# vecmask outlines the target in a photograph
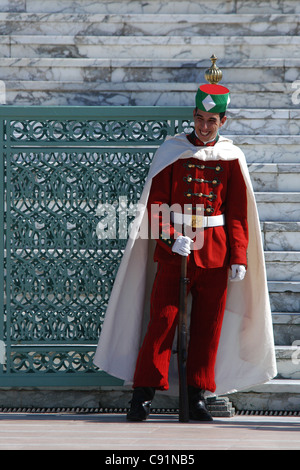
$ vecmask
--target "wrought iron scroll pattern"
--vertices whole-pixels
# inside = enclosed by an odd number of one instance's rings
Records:
[[[168,119],[159,121],[155,120],[148,120],[144,121],[132,120],[120,121],[108,119],[102,122],[96,121],[84,121],[66,120],[62,122],[58,120],[50,120],[40,121],[25,119],[27,120],[16,120],[12,122],[10,127],[11,135],[10,137],[12,142],[79,142],[106,142],[116,142],[120,143],[125,142],[133,142],[131,143],[144,142],[151,143],[160,142],[166,138],[170,127]]]
[[[109,117],[90,120],[87,116],[74,121],[72,107],[68,111],[70,118],[54,119],[50,107],[43,115],[20,118],[13,116],[7,119],[4,109],[2,120],[5,124],[6,134],[2,147],[7,175],[7,180],[4,186],[6,227],[3,234],[5,238],[6,292],[6,308],[3,314],[3,339],[8,346],[9,358],[1,374],[40,377],[50,374],[57,376],[77,376],[94,377],[96,372],[92,360],[114,280],[127,240],[113,239],[98,240],[95,230],[99,220],[96,214],[98,203],[117,203],[120,196],[126,197],[129,204],[138,201],[156,148],[167,136],[191,124],[186,118],[179,120],[169,119],[167,115],[155,119],[135,118],[133,107],[131,111],[132,117],[122,121],[118,119],[118,108],[114,108]]]

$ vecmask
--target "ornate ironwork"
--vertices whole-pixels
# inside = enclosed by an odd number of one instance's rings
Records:
[[[126,239],[98,239],[95,229],[99,220],[96,210],[99,203],[113,203],[126,195],[129,204],[138,202],[155,149],[169,135],[191,127],[192,108],[139,108],[116,107],[112,108],[82,107],[56,108],[32,107],[24,108],[1,106],[0,137],[2,149],[0,212],[1,221],[0,254],[4,269],[0,277],[1,300],[0,325],[0,341],[5,343],[6,357],[0,365],[0,378],[2,386],[24,385],[98,385],[115,383],[113,379],[96,370],[92,361],[115,276],[126,244]]]

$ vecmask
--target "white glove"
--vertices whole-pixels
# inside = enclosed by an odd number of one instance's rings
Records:
[[[239,281],[244,279],[246,273],[246,269],[244,265],[239,265],[235,264],[231,266],[232,274],[230,278],[228,278],[232,281]]]
[[[193,242],[193,240],[186,236],[179,235],[178,237],[173,245],[172,250],[173,252],[178,254],[182,256],[187,256],[191,253],[191,249],[190,247]]]

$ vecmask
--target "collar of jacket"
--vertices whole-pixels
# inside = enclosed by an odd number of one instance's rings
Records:
[[[186,136],[190,143],[191,143],[196,146],[214,146],[217,142],[219,139],[219,134],[217,134],[216,138],[212,141],[205,143],[199,139],[194,130],[191,134],[189,134]]]

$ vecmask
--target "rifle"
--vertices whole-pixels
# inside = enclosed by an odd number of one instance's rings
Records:
[[[189,281],[187,277],[187,257],[182,255],[181,266],[180,291],[179,309],[178,328],[177,346],[178,356],[179,386],[179,422],[188,422],[189,420],[188,392],[187,385],[186,367],[187,357],[187,284]]]

